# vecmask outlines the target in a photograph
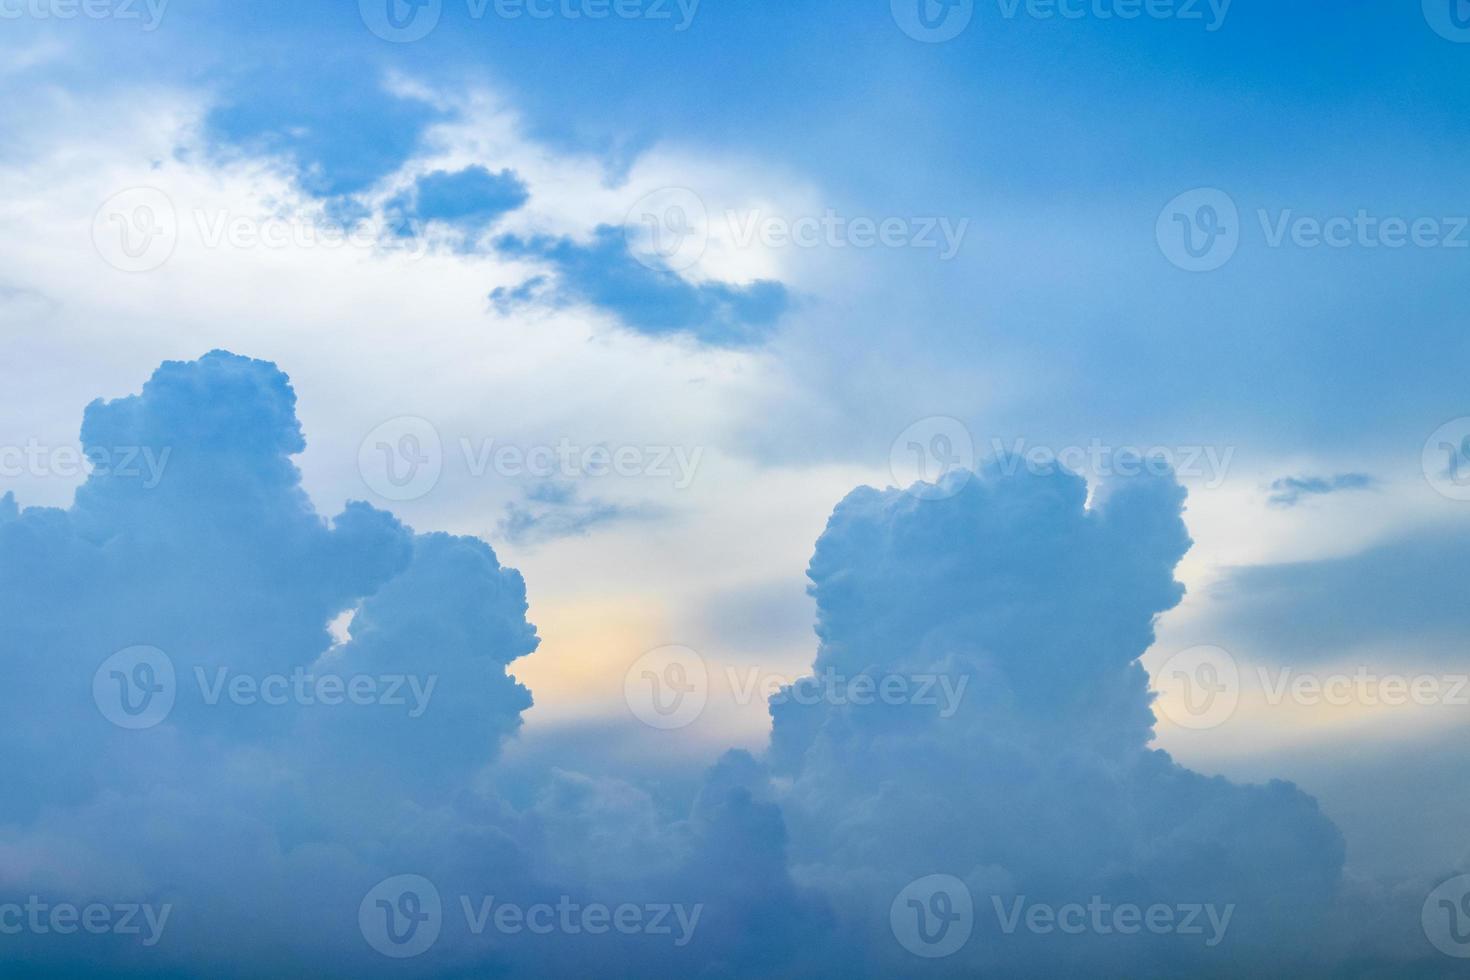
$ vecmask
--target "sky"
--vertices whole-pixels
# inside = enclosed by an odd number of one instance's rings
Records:
[[[1469,658],[1463,614],[1470,562],[1470,335],[1467,314],[1470,4],[1206,0],[789,0],[365,0],[316,5],[175,0],[0,0],[0,613],[7,752],[0,815],[0,973],[22,976],[831,976],[1457,976],[1470,952]]]

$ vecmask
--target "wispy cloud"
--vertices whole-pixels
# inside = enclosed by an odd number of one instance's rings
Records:
[[[662,509],[649,504],[625,505],[592,498],[582,498],[575,482],[550,480],[536,484],[527,491],[522,502],[512,502],[507,505],[505,514],[496,527],[496,537],[511,544],[521,546],[538,544],[561,538],[586,536],[595,528],[624,521],[656,519],[665,513]]]
[[[1376,489],[1378,482],[1374,477],[1360,473],[1348,473],[1327,477],[1286,477],[1275,480],[1270,487],[1271,495],[1268,501],[1272,506],[1289,508],[1295,506],[1305,498],[1328,495],[1341,492]]]

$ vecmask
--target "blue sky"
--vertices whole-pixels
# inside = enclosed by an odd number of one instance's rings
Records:
[[[1469,948],[1463,741],[1470,686],[1462,608],[1470,517],[1467,134],[1470,12],[1464,0],[1333,6],[1297,0],[790,0],[378,0],[333,4],[20,0],[0,6],[0,407],[0,657],[15,665],[0,833],[0,961],[58,975],[574,973],[594,965],[617,976],[1062,975],[1453,975]],[[557,931],[559,949],[458,914],[492,892],[524,909],[549,901],[703,910],[685,942]],[[1100,895],[1121,906],[1208,904],[1221,939],[1007,928],[1003,907],[1062,909]],[[172,909],[157,945],[7,927],[7,900]],[[332,710],[291,693],[275,714],[241,696],[297,669],[382,686],[401,676],[403,711]],[[415,953],[374,931],[380,897],[402,917],[430,896],[441,900],[436,938]],[[894,681],[903,705],[802,697],[835,677]],[[172,698],[161,716],[108,713],[106,698],[158,689]],[[969,938],[951,950],[925,930],[960,907]]]

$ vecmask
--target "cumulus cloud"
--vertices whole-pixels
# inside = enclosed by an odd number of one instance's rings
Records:
[[[9,751],[0,762],[0,899],[147,909],[156,943],[115,931],[77,937],[35,930],[6,938],[7,965],[36,974],[383,975],[831,976],[952,975],[1237,975],[1246,968],[1305,976],[1351,960],[1430,964],[1408,927],[1413,896],[1438,883],[1343,883],[1343,839],[1312,798],[1286,781],[1244,786],[1185,770],[1152,743],[1149,679],[1137,660],[1152,642],[1155,620],[1182,597],[1172,571],[1189,546],[1177,482],[1148,473],[1089,490],[1079,476],[998,468],[952,476],[939,495],[858,489],[838,505],[809,565],[820,643],[811,677],[774,697],[769,751],[725,753],[701,776],[578,772],[574,750],[500,761],[534,699],[512,671],[539,646],[522,578],[479,539],[414,531],[386,511],[351,502],[330,520],[315,512],[293,459],[306,445],[288,378],[273,365],[216,350],[193,362],[165,362],[136,395],[87,406],[81,440],[94,459],[126,453],[162,461],[153,481],[124,466],[97,467],[66,509],[26,507],[0,497],[0,636]],[[1199,914],[1199,932],[1057,936],[1004,925],[1006,910],[1101,903]],[[971,901],[973,935],[941,960],[927,961],[899,922],[918,907],[949,917],[954,909],[902,896],[935,874],[959,884]],[[421,950],[395,959],[402,923],[432,921]],[[503,907],[544,910],[549,934],[494,918]],[[600,931],[589,907],[650,927]],[[876,692],[899,680],[895,701],[851,697],[863,677]],[[1388,923],[1372,942],[1341,940],[1378,921]]]
[[[709,965],[769,960],[780,946],[738,923],[774,916],[795,930],[806,903],[786,874],[779,810],[752,799],[723,765],[697,805],[674,813],[628,783],[555,769],[510,777],[493,765],[533,698],[507,669],[538,646],[521,577],[479,539],[413,532],[386,512],[355,502],[330,521],[314,512],[292,458],[305,447],[290,383],[275,366],[216,350],[196,361],[164,363],[137,395],[88,406],[81,435],[88,453],[147,452],[167,461],[158,480],[145,481],[121,466],[95,470],[68,509],[19,508],[11,494],[0,500],[0,644],[9,750],[0,764],[0,895],[45,903],[144,907],[161,919],[155,943],[114,932],[69,941],[45,929],[6,937],[8,963],[33,972],[258,974],[271,971],[356,976],[395,972],[396,961],[376,953],[358,907],[376,883],[407,872],[433,884],[442,903],[438,937],[412,971],[433,976],[465,970],[577,973],[616,963],[610,975],[696,974]],[[684,943],[652,931],[605,936],[580,928],[554,936],[499,931],[464,910],[485,902],[676,909]],[[752,861],[735,864],[725,846],[736,838]]]
[[[847,921],[865,934],[880,932],[892,899],[908,882],[939,872],[964,882],[973,896],[976,939],[951,959],[955,973],[997,968],[1005,975],[1062,975],[1075,971],[1159,976],[1237,970],[1246,962],[1279,956],[1294,931],[1308,928],[1330,908],[1344,857],[1342,837],[1309,796],[1285,782],[1243,787],[1187,771],[1151,743],[1150,681],[1137,660],[1152,644],[1155,619],[1183,596],[1172,570],[1191,544],[1181,517],[1184,493],[1171,477],[1141,476],[1104,485],[1089,505],[1085,481],[1071,474],[1012,474],[994,465],[978,476],[954,475],[941,501],[894,490],[859,489],[841,503],[819,542],[809,572],[818,611],[819,648],[813,675],[849,684],[857,677],[945,680],[963,693],[951,715],[917,697],[895,705],[832,697],[773,700],[772,766],[790,786],[784,798],[799,877],[846,896]],[[1187,936],[1070,935],[1064,943],[1022,929],[1007,934],[997,910],[1022,903],[1087,904],[1095,895],[1112,904],[1234,907],[1232,923],[1214,948]],[[877,951],[899,970],[905,954],[893,944]]]

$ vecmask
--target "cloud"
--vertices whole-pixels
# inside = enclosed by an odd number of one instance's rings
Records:
[[[933,679],[954,698],[883,703],[778,695],[766,757],[729,751],[702,775],[629,761],[622,777],[578,770],[576,743],[551,740],[505,765],[502,755],[534,701],[514,665],[539,647],[523,579],[478,538],[412,531],[389,512],[351,502],[329,521],[314,510],[293,459],[306,446],[290,381],[272,364],[215,350],[194,362],[165,362],[136,395],[88,405],[81,436],[88,453],[133,449],[167,461],[153,481],[120,467],[94,470],[68,508],[26,508],[0,497],[0,701],[10,738],[0,768],[0,895],[41,896],[48,902],[139,904],[170,915],[156,946],[123,934],[7,936],[7,963],[43,975],[420,975],[892,976],[912,972],[919,961],[899,937],[895,896],[926,875],[951,874],[974,898],[975,936],[936,967],[940,974],[1165,976],[1328,971],[1340,956],[1420,956],[1400,930],[1416,883],[1353,891],[1342,883],[1343,839],[1311,797],[1285,781],[1243,786],[1190,771],[1154,748],[1148,677],[1137,660],[1153,641],[1154,620],[1182,597],[1172,570],[1191,544],[1181,517],[1185,493],[1170,476],[1142,475],[1089,490],[1074,474],[953,474],[939,499],[862,487],[837,506],[809,566],[819,639],[814,678]],[[1231,909],[1214,945],[1190,934],[1049,936],[1001,928],[991,903],[1089,903]],[[402,874],[430,883],[440,901],[437,935],[411,963],[380,955],[360,905]],[[474,918],[491,905],[667,908],[672,931],[504,930]],[[536,491],[548,504],[576,502],[572,490],[556,485]]]
[[[401,192],[385,205],[391,223],[401,235],[411,235],[425,222],[442,222],[470,236],[486,228],[501,216],[522,206],[529,198],[526,184],[508,168],[495,173],[482,166],[471,166],[455,172],[436,170],[418,177],[410,189]]]
[[[287,376],[268,363],[215,350],[194,362],[165,362],[136,395],[88,405],[81,433],[87,451],[145,450],[168,462],[155,482],[118,468],[94,470],[69,508],[17,508],[12,494],[0,499],[0,654],[8,750],[0,764],[0,897],[35,895],[50,905],[104,901],[169,912],[156,946],[115,932],[59,944],[54,933],[6,935],[7,964],[36,974],[309,973],[325,976],[391,975],[400,964],[375,952],[357,907],[378,881],[409,872],[433,883],[443,899],[443,933],[417,964],[427,976],[467,971],[573,975],[613,965],[623,975],[697,974],[713,964],[741,966],[775,960],[795,942],[806,910],[821,906],[789,879],[780,810],[743,789],[753,761],[722,763],[698,801],[662,803],[628,783],[551,766],[497,770],[494,763],[533,699],[508,668],[539,645],[522,579],[477,538],[415,533],[385,511],[351,502],[330,522],[314,512],[292,459],[306,445]],[[677,945],[660,933],[475,933],[460,904],[487,896],[500,903],[677,906],[686,941]],[[345,640],[328,627],[349,616]]]
[[[1288,477],[1277,479],[1270,485],[1271,495],[1268,501],[1271,505],[1281,507],[1294,507],[1306,497],[1326,495],[1346,491],[1375,489],[1379,482],[1365,473],[1347,473],[1328,478],[1320,477],[1302,478]]]
[[[781,798],[792,829],[793,860],[808,880],[847,896],[844,919],[863,935],[879,935],[889,908],[880,899],[929,874],[945,873],[966,883],[975,900],[977,937],[951,959],[954,971],[998,971],[996,975],[1062,975],[1075,971],[1157,977],[1272,960],[1330,909],[1344,858],[1343,839],[1312,798],[1284,781],[1246,787],[1191,772],[1150,746],[1153,721],[1148,677],[1137,660],[1152,644],[1154,620],[1183,596],[1172,570],[1191,544],[1181,518],[1184,492],[1171,477],[1143,476],[1102,485],[1089,507],[1086,482],[1071,474],[1036,475],[992,465],[979,475],[954,474],[939,501],[900,491],[855,490],[837,507],[809,566],[821,640],[812,675],[840,679],[937,678],[964,692],[949,714],[917,697],[902,703],[862,703],[833,697],[772,699],[771,766],[791,787]],[[1234,905],[1234,920],[1218,949],[1172,937],[1069,936],[1065,943],[998,927],[995,902],[1087,903],[1095,895],[1110,903]],[[901,971],[905,951],[879,944],[867,951]]]
[[[303,188],[324,198],[361,193],[411,159],[426,128],[445,116],[438,108],[382,85],[366,84],[358,73],[343,73],[335,63],[298,59],[293,62],[291,85],[279,85],[273,77],[236,80],[245,92],[228,85],[221,100],[208,114],[205,129],[216,151],[228,155],[242,152],[280,156],[295,162]],[[302,88],[310,88],[313,98],[301,99]]]
[[[672,272],[650,268],[632,255],[622,229],[599,225],[590,244],[583,245],[566,238],[506,235],[497,240],[497,249],[505,256],[540,259],[557,271],[556,288],[551,298],[558,303],[584,303],[613,312],[627,327],[650,336],[686,335],[701,342],[718,346],[743,347],[758,344],[768,337],[792,302],[785,286],[774,280],[758,280],[743,286],[717,281],[693,283]],[[528,301],[534,294],[532,281],[511,289],[499,288],[490,297],[497,306],[508,307],[515,301]]]
[[[1367,645],[1408,661],[1427,654],[1463,656],[1465,582],[1470,576],[1470,538],[1461,528],[1449,527],[1409,533],[1352,555],[1309,561],[1232,568],[1212,590],[1215,609],[1209,630],[1222,641],[1264,659],[1309,662],[1328,660]]]
[[[627,505],[580,497],[576,484],[568,481],[541,481],[525,492],[524,503],[513,501],[507,505],[505,515],[497,525],[497,536],[512,544],[519,545],[536,544],[559,538],[585,536],[595,528],[624,521],[654,519],[662,514],[659,509],[646,505]]]

